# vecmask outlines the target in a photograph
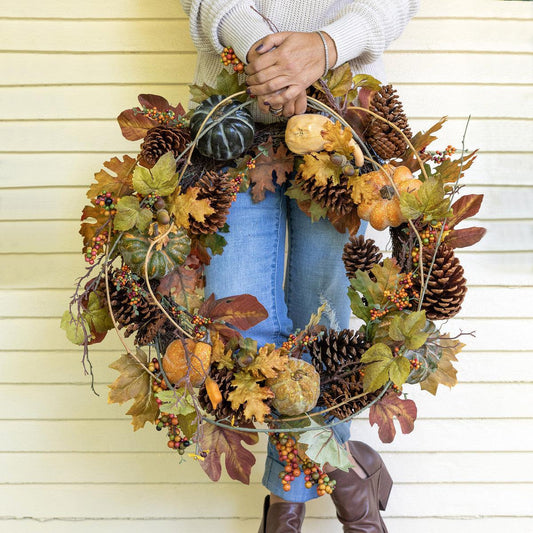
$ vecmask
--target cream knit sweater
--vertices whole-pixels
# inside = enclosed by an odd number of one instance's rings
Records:
[[[232,46],[238,57],[244,61],[250,48],[255,42],[273,31],[265,19],[259,13],[272,22],[279,31],[310,31],[321,30],[328,33],[335,43],[337,50],[337,66],[349,61],[354,73],[365,72],[385,83],[385,74],[381,56],[393,40],[397,39],[418,8],[420,0],[210,0],[181,0],[184,9],[190,18],[190,32],[198,53],[195,83],[211,83],[222,68],[219,55],[224,46]],[[320,56],[319,61],[323,62],[324,58]]]

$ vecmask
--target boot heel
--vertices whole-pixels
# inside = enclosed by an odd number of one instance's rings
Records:
[[[378,493],[379,507],[383,512],[386,508],[390,494],[392,489],[393,481],[389,473],[384,464],[383,463],[379,477],[378,486]]]

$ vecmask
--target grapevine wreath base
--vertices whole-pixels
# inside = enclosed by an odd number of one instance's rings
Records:
[[[335,487],[323,471],[324,463],[346,470],[351,466],[345,450],[332,438],[332,427],[368,409],[370,424],[378,424],[381,441],[390,443],[395,435],[394,416],[405,434],[413,430],[417,411],[414,401],[405,398],[404,384],[417,384],[434,395],[440,383],[451,388],[457,382],[453,362],[464,344],[442,332],[438,323],[459,313],[467,285],[454,249],[475,244],[486,231],[482,228],[455,228],[462,221],[478,212],[483,195],[457,196],[460,179],[473,162],[475,153],[453,157],[454,148],[432,153],[426,150],[445,120],[413,136],[395,90],[364,74],[353,77],[347,64],[318,81],[310,92],[308,113],[268,126],[255,124],[247,108],[251,102],[239,81],[238,68],[221,71],[215,87],[191,86],[195,109],[188,112],[157,95],[139,95],[140,107],[123,111],[117,119],[125,138],[142,142],[139,155],[107,160],[87,193],[90,203],[83,208],[80,231],[87,268],[60,323],[71,342],[84,346],[84,363],[90,367],[89,346],[102,341],[108,330],[114,329],[126,352],[110,365],[120,375],[110,386],[109,403],[133,402],[127,412],[136,431],[148,422],[166,434],[168,448],[197,460],[212,481],[220,479],[222,453],[229,476],[248,484],[255,456],[246,446],[258,443],[258,432],[267,432],[287,465],[280,481],[286,491],[300,474],[323,495]],[[245,336],[246,330],[268,317],[265,309],[253,295],[204,296],[203,268],[213,255],[224,253],[227,214],[237,194],[252,194],[255,203],[287,181],[287,193],[313,221],[326,217],[337,230],[352,235],[343,253],[352,312],[361,320],[360,329],[336,331],[319,325],[322,308],[313,314],[307,327],[293,333],[283,346],[263,345]],[[355,236],[362,218],[379,230],[389,229],[392,240],[392,256],[385,258],[372,240]]]

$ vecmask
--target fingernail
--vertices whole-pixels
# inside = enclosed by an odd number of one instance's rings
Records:
[[[251,90],[249,87],[246,89],[246,93],[251,96],[252,92],[251,94]]]
[[[258,51],[259,51],[263,48],[263,44],[259,44],[261,45],[257,46],[255,50]]]
[[[267,101],[266,102],[265,100],[264,105],[268,106],[272,105]]]

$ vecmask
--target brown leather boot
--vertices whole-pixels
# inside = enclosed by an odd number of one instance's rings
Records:
[[[270,504],[270,496],[266,495],[264,503],[262,522],[259,529],[259,533],[301,533],[301,529],[305,514],[305,503],[281,502]]]
[[[369,477],[362,479],[352,470],[345,472],[338,469],[330,473],[329,477],[336,480],[336,485],[331,496],[337,510],[337,516],[343,527],[344,533],[387,533],[387,529],[380,515],[380,510],[385,510],[392,486],[392,480],[379,454],[365,443],[357,441],[349,441],[349,448],[352,455]]]

